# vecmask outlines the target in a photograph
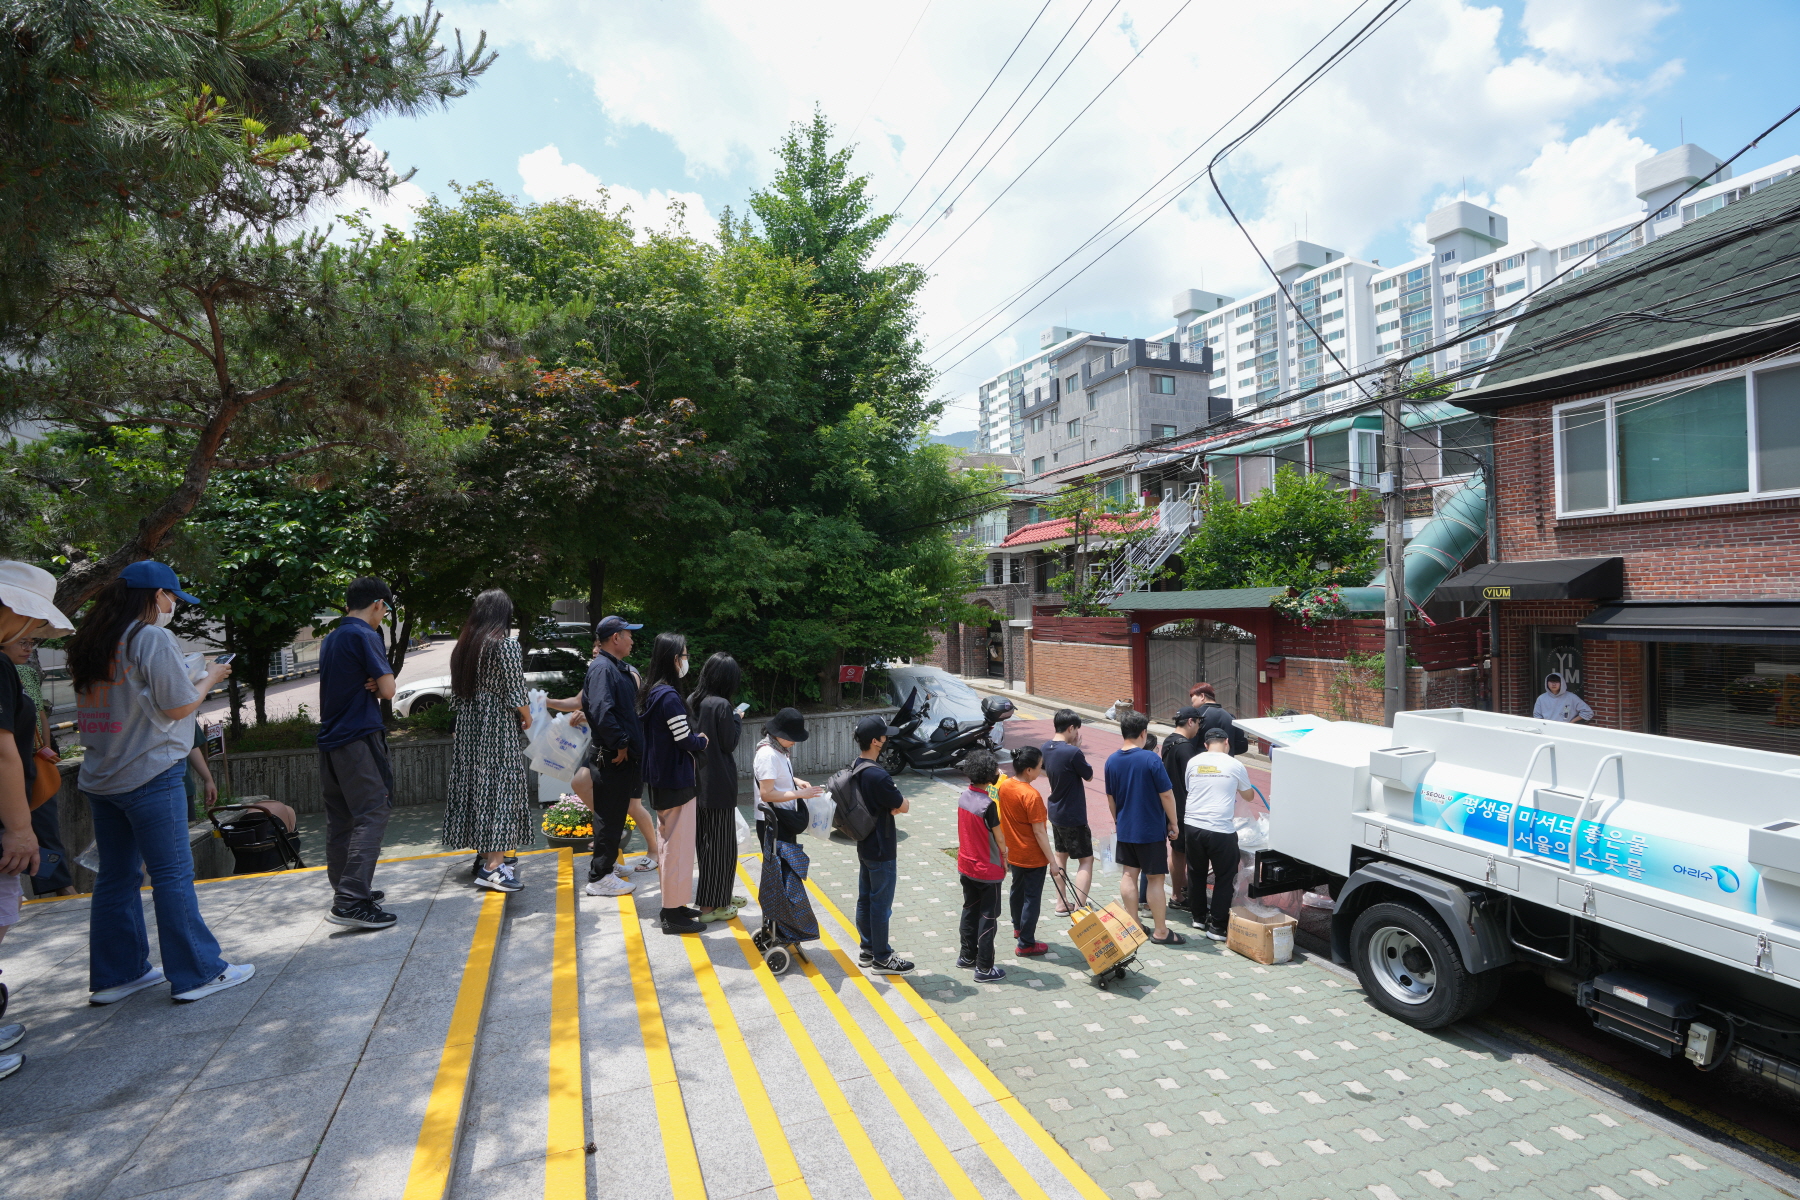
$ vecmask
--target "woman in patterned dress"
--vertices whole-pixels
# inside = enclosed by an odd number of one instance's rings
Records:
[[[531,724],[519,642],[509,635],[513,614],[512,601],[502,589],[489,589],[476,597],[451,655],[452,701],[456,717],[443,837],[446,848],[474,848],[478,855],[476,886],[509,893],[521,890],[512,858],[518,847],[536,845],[536,828],[529,797],[523,733]]]

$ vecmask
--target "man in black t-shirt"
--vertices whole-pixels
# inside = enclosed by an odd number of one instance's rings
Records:
[[[1094,862],[1091,829],[1089,825],[1085,782],[1093,780],[1093,768],[1080,746],[1082,720],[1073,710],[1063,709],[1053,715],[1054,737],[1042,744],[1043,768],[1050,787],[1047,808],[1057,866],[1066,872],[1069,859],[1075,859],[1079,867],[1073,878],[1076,896],[1086,895],[1091,885]],[[1060,895],[1054,910],[1065,915],[1069,909]]]
[[[320,651],[321,726],[317,740],[323,805],[326,817],[327,879],[333,890],[333,904],[326,917],[327,922],[352,928],[383,929],[392,927],[398,918],[378,904],[384,894],[371,886],[392,805],[393,780],[379,700],[392,700],[397,684],[378,631],[396,602],[387,584],[375,577],[353,579],[346,592],[346,616],[325,638]]]
[[[894,815],[909,811],[909,805],[888,773],[876,763],[888,737],[900,732],[879,715],[861,718],[854,731],[860,757],[871,762],[853,777],[859,795],[876,820],[872,832],[858,843],[859,877],[855,920],[860,939],[860,964],[878,974],[909,974],[915,965],[898,957],[890,944],[889,929],[897,878],[897,832]]]
[[[1198,707],[1182,707],[1174,716],[1175,731],[1162,743],[1161,756],[1171,782],[1178,826],[1184,821],[1187,794],[1186,773],[1189,760],[1203,751],[1204,746],[1199,737],[1202,712]],[[1170,849],[1172,885],[1176,894],[1170,902],[1171,907],[1186,910],[1186,860],[1178,840]]]

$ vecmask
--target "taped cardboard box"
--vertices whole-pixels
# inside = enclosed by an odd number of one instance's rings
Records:
[[[1092,974],[1099,974],[1118,965],[1131,956],[1148,939],[1137,921],[1125,913],[1122,905],[1116,902],[1101,909],[1083,909],[1076,913],[1071,929],[1071,938],[1083,954]]]
[[[1232,906],[1226,948],[1260,964],[1273,965],[1289,961],[1292,957],[1296,919],[1278,910],[1247,906]]]

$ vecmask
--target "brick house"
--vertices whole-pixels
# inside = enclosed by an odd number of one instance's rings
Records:
[[[1440,596],[1491,602],[1497,634],[1495,671],[1500,711],[1528,714],[1548,668],[1562,668],[1605,726],[1800,753],[1800,296],[1791,283],[1791,260],[1800,253],[1800,179],[1790,177],[1625,257],[1540,294],[1512,331],[1496,367],[1452,402],[1489,418],[1494,425],[1498,542],[1493,561],[1447,581]]]

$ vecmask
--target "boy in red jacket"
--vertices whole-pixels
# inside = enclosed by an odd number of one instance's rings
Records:
[[[964,897],[960,929],[960,951],[957,967],[976,969],[976,982],[991,982],[1004,978],[1005,970],[994,966],[994,945],[1000,908],[1000,882],[1008,873],[1005,851],[996,833],[1000,817],[988,790],[999,778],[998,762],[990,752],[977,750],[969,754],[962,765],[971,785],[958,797],[958,865]]]

